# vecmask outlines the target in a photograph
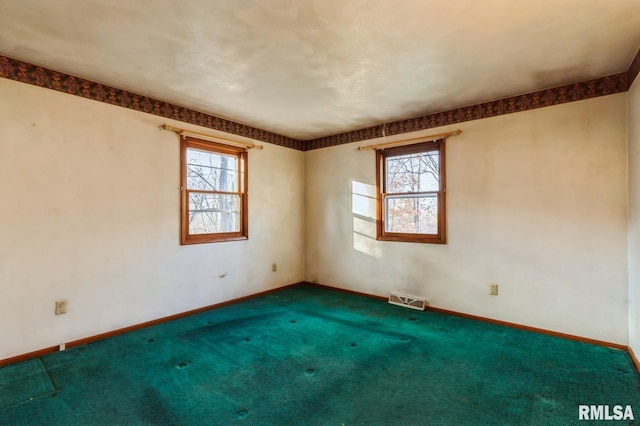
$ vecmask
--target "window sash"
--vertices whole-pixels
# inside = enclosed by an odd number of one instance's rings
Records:
[[[189,202],[188,210],[189,214],[189,235],[196,235],[232,233],[240,232],[241,228],[242,208],[242,194],[238,193],[230,193],[207,191],[187,190],[187,198]],[[203,208],[193,208],[192,205],[193,196],[199,194],[208,195],[212,196],[233,197],[236,199],[231,198],[232,209],[227,209],[210,206]],[[218,226],[222,228],[227,228],[231,224],[233,229],[205,232],[198,232],[194,230],[197,224],[194,220],[196,216],[200,217],[208,215],[212,222],[214,222],[213,217],[218,214],[221,216],[219,222],[212,223],[208,226],[213,227]]]
[[[183,137],[181,143],[181,245],[225,241],[243,240],[248,238],[247,181],[247,155],[244,149],[196,139],[189,137]],[[227,188],[236,189],[236,191],[225,191],[188,187],[189,179],[188,150],[192,149],[222,156],[235,157],[235,170],[229,169],[233,175],[228,178],[233,180],[232,185],[226,185]],[[195,194],[202,194],[200,202],[213,202],[218,197],[219,204],[224,198],[235,205],[229,211],[219,205],[206,207],[200,211],[194,208],[192,202]],[[191,222],[197,215],[199,223],[195,224]],[[237,197],[233,203],[229,197]],[[218,227],[219,232],[215,231],[214,227]],[[197,167],[205,167],[199,163]]]
[[[438,192],[431,192],[429,193],[416,193],[394,194],[387,194],[383,195],[384,221],[384,227],[385,233],[394,233],[398,234],[403,233],[425,235],[438,235]],[[406,211],[405,205],[405,213],[414,217],[413,223],[409,222],[409,225],[414,225],[415,229],[411,231],[408,230],[404,232],[398,230],[394,230],[396,227],[395,215],[391,216],[390,210],[396,210],[395,206],[389,206],[393,200],[399,201],[406,200],[412,200],[418,203],[423,200],[435,201],[435,208],[436,212],[435,223],[435,227],[430,225],[429,216],[429,212],[423,212],[420,205],[412,206],[407,207],[412,210]],[[400,216],[403,214],[399,211],[396,215]],[[401,204],[400,208],[404,207]]]
[[[445,159],[444,140],[437,141],[422,143],[406,146],[390,148],[376,151],[377,161],[377,170],[378,206],[377,240],[415,242],[445,244],[446,240]],[[386,192],[389,180],[387,166],[388,160],[397,157],[430,152],[437,152],[439,173],[438,190],[426,191]],[[436,202],[432,208],[435,212],[435,226],[431,226],[431,232],[395,232],[390,229],[398,229],[392,225],[393,220],[389,218],[389,201],[396,199],[419,199],[428,197],[434,198]],[[418,217],[416,226],[421,229],[423,217]],[[404,213],[410,216],[416,212]],[[425,218],[429,215],[425,213]]]
[[[418,180],[414,182],[412,186],[418,186],[413,190],[409,189],[403,190],[397,190],[393,193],[407,193],[430,192],[437,191],[441,189],[440,174],[440,161],[439,150],[431,148],[414,152],[410,152],[384,156],[384,168],[385,172],[384,179],[384,192],[388,194],[393,185],[392,181],[396,179],[400,181],[396,183],[396,187],[401,186],[407,186],[406,182],[403,182],[402,177],[411,178],[411,175],[418,172],[409,170],[401,171],[393,179],[388,172],[391,162],[404,160],[410,162],[413,168],[416,166],[415,161],[421,162],[423,158],[415,158],[432,156],[435,152],[437,155],[437,160],[438,176],[437,181],[426,169],[424,170],[425,176],[419,176]],[[422,167],[418,165],[419,170]]]
[[[203,190],[208,187],[215,191],[224,191],[235,192],[240,186],[240,167],[238,155],[231,155],[226,153],[216,152],[187,146],[187,161],[191,159],[193,161],[186,163],[187,174],[186,179],[186,188],[190,190]],[[212,161],[218,160],[219,164],[215,165],[193,162],[197,160],[196,154],[201,153],[208,157],[213,157],[208,161]],[[224,182],[225,188],[220,187],[224,183],[216,181],[221,177],[223,171],[227,176]],[[222,167],[225,162],[232,162],[228,167]],[[201,159],[206,161],[206,157]]]

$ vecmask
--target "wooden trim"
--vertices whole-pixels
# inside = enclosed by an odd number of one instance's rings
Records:
[[[425,310],[460,317],[521,330],[558,337],[571,340],[622,350],[629,353],[630,349],[628,346],[584,337],[535,327],[528,326],[510,322],[453,311],[429,306]],[[341,292],[357,295],[384,301],[388,301],[388,297],[373,295],[326,285],[316,283],[304,282],[304,284]]]
[[[126,327],[66,343],[66,348],[72,348],[118,335],[204,312],[210,310],[256,298],[290,288],[306,285],[386,302],[387,297],[311,282],[304,281],[276,288],[207,306]],[[640,362],[630,346],[623,345],[539,328],[468,314],[428,306],[426,310],[444,314],[470,319],[541,334],[617,349],[627,352],[636,368],[640,374]],[[0,360],[0,367],[53,353],[59,350],[59,346],[54,346]]]
[[[246,151],[240,153],[240,161],[241,159],[240,170],[241,176],[242,178],[240,182],[242,195],[241,200],[241,207],[242,211],[241,218],[242,235],[245,239],[249,239],[249,224],[248,195],[248,154]]]
[[[303,285],[311,286],[328,290],[354,295],[387,302],[388,298],[387,297],[370,294],[342,288],[311,282],[306,281],[301,283]]]
[[[217,153],[224,154],[232,156],[237,156],[238,152],[241,152],[245,150],[245,148],[218,143],[213,141],[209,141],[192,137],[186,136],[182,136],[180,141],[186,141],[188,146],[188,147],[205,151],[211,151],[213,150]]]
[[[55,352],[59,350],[59,346],[53,346],[27,353],[0,360],[0,368],[10,364],[16,363],[39,357]]]
[[[628,348],[627,346],[627,351],[638,372],[639,374],[640,372],[640,361],[635,354],[630,345]]]
[[[488,323],[522,330],[567,339],[595,345],[613,348],[627,351],[628,347],[624,345],[600,340],[593,339],[575,335],[525,325],[479,316],[428,306],[427,310],[434,312],[470,319]]]
[[[66,348],[70,348],[85,345],[85,344],[112,337],[129,332],[175,320],[200,313],[249,300],[289,288],[299,286],[300,282],[273,289],[219,303],[168,316],[127,327],[122,328],[92,336],[72,341],[66,344]]]
[[[75,340],[65,344],[67,349],[102,340],[122,334],[153,326],[211,310],[260,297],[283,290],[304,285],[304,282],[298,282],[253,294],[210,305],[176,314],[122,328],[92,336]],[[0,361],[0,367],[10,364],[34,358],[40,357],[59,350],[59,345],[46,348],[1,360]]]
[[[383,165],[384,157],[381,150],[376,150],[376,237],[383,235],[384,230],[383,211],[383,207],[382,190],[384,183],[384,179],[382,175],[384,169]]]
[[[256,148],[260,150],[264,150],[264,146],[260,145],[231,140],[216,136],[200,132],[188,130],[171,126],[167,124],[162,124],[161,128],[165,130],[172,131],[184,137],[189,137],[189,136],[208,140],[212,142],[217,142],[222,144],[229,145],[236,147],[240,147],[250,149]]]
[[[447,138],[451,136],[457,136],[463,132],[459,129],[454,131],[432,135],[417,137],[401,140],[365,146],[361,146],[357,148],[358,151],[369,150],[375,150],[403,146],[415,143],[418,141],[424,142],[427,141],[434,141]]]
[[[248,217],[248,155],[245,148],[237,147],[194,138],[182,135],[180,143],[180,244],[184,245],[247,240],[249,236],[248,231],[249,226]],[[240,197],[239,205],[240,209],[240,230],[236,232],[205,234],[193,235],[189,233],[189,191],[187,187],[187,176],[186,153],[188,148],[192,148],[224,155],[235,156],[238,162],[239,172],[238,193],[232,193]],[[216,194],[225,193],[220,191],[211,191]],[[193,192],[210,192],[206,191],[193,190]]]
[[[439,139],[434,141],[424,140],[417,143],[389,148],[386,150],[376,149],[376,203],[377,211],[376,215],[377,229],[376,239],[380,241],[410,242],[415,243],[446,244],[447,240],[446,223],[447,214],[446,209],[446,139]],[[403,195],[396,193],[388,193],[386,178],[386,158],[425,152],[437,152],[439,159],[439,190],[433,192],[437,194],[438,212],[437,216],[438,226],[437,234],[426,234],[391,232],[385,231],[385,211],[386,197],[392,195]],[[412,192],[405,195],[414,195],[418,193]]]
[[[447,223],[446,182],[446,139],[443,139],[440,143],[439,161],[440,171],[440,189],[438,209],[439,209],[438,216],[438,227],[439,225],[438,234],[440,238],[439,244],[447,244]]]
[[[188,194],[186,190],[187,185],[186,178],[186,164],[187,158],[186,154],[187,148],[187,139],[182,137],[180,139],[180,181],[179,185],[180,193],[180,244],[183,245],[188,234]]]

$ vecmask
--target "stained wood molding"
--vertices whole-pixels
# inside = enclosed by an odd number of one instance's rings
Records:
[[[126,327],[103,333],[79,339],[65,343],[66,349],[83,345],[133,331],[163,323],[229,305],[241,302],[259,297],[286,289],[302,285],[303,283],[299,282],[246,296],[206,306],[176,314],[145,322]],[[52,346],[46,348],[0,360],[0,367],[10,364],[34,358],[40,357],[59,350],[59,346]]]
[[[448,310],[431,306],[427,306],[426,310],[488,323],[522,330],[566,339],[626,351],[630,356],[640,374],[640,363],[630,347],[625,345],[559,332],[500,320]],[[360,296],[371,298],[384,301],[387,301],[387,297],[375,295],[354,291],[317,283],[305,282],[305,285],[313,286]]]

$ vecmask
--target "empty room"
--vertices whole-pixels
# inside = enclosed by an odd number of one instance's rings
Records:
[[[212,425],[432,425],[577,424],[589,420],[631,425],[640,419],[640,4],[637,0],[423,0],[158,0],[0,0],[0,425]]]

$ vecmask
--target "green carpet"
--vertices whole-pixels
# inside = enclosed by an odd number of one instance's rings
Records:
[[[6,366],[0,369],[0,414],[5,409],[23,403],[27,402],[39,397],[51,395],[55,390],[47,372],[40,359],[33,359],[22,362]]]
[[[0,424],[5,425],[483,425],[555,425],[578,424],[578,405],[632,405],[637,422],[640,417],[640,377],[625,352],[431,312],[418,312],[371,299],[308,286],[301,286],[42,357],[56,390],[33,384],[34,367],[25,367],[23,383],[18,387],[14,370],[26,363],[0,368],[0,393],[16,395],[0,398]],[[47,396],[30,399],[47,391]]]

